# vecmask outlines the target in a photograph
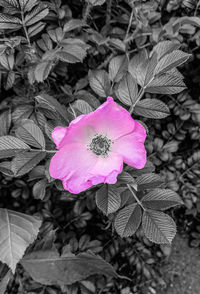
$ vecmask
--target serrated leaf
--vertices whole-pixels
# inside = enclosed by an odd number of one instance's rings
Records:
[[[89,92],[85,90],[82,90],[78,91],[78,92],[74,94],[74,99],[80,99],[85,101],[95,109],[99,107],[101,105],[99,99],[97,99],[94,95]],[[88,83],[87,84],[88,86]]]
[[[185,84],[182,79],[176,76],[172,76],[167,74],[162,74],[154,77],[154,78],[147,86],[145,90],[145,91],[150,93],[165,94],[174,94],[178,93],[182,91],[186,88]]]
[[[86,56],[87,54],[86,50],[81,47],[77,45],[68,45],[64,47],[63,47],[62,51],[58,51],[56,54],[56,55],[61,61],[71,63],[83,62],[83,60]]]
[[[5,68],[8,70],[10,70],[10,68],[8,60],[8,55],[5,53],[4,53],[0,55],[0,64]]]
[[[6,29],[18,29],[22,27],[22,24],[20,19],[16,17],[11,16],[6,14],[0,13],[0,28],[1,30]]]
[[[181,199],[178,194],[173,191],[169,189],[160,189],[158,188],[151,191],[143,197],[141,201],[146,208],[157,210],[165,210],[178,205],[182,205],[183,203]]]
[[[19,4],[18,4],[17,0],[0,0],[0,5],[3,6],[6,11],[6,13],[13,14],[18,13],[20,10]]]
[[[28,104],[24,105],[18,105],[14,111],[13,111],[11,115],[12,116],[12,120],[15,124],[16,123],[21,120],[24,119],[25,119],[29,118],[31,114],[32,114],[34,109],[32,105],[27,105]]]
[[[22,140],[29,145],[41,149],[39,148],[45,149],[45,139],[43,134],[39,127],[30,120],[25,120],[20,127],[17,128],[15,132],[16,136]]]
[[[65,33],[68,32],[69,32],[75,29],[80,28],[87,25],[83,20],[79,19],[72,19],[70,20],[66,23],[65,24],[63,30]]]
[[[87,114],[93,111],[93,109],[86,101],[79,99],[75,101],[72,105],[73,108],[78,110],[81,114]]]
[[[195,26],[200,27],[200,20],[198,16],[184,16],[182,17],[178,17],[173,23],[173,31],[176,33],[179,28],[183,25],[185,24],[189,24]]]
[[[0,114],[0,137],[8,134],[11,124],[11,113],[10,109],[8,109],[6,110]]]
[[[50,30],[49,29],[48,34],[54,42],[58,43],[63,39],[64,35],[64,33],[61,27],[59,27],[54,30]]]
[[[46,53],[46,51],[52,51],[53,47],[53,43],[51,38],[50,38],[49,34],[44,33],[43,35],[42,33],[42,38],[37,41],[37,45]],[[63,30],[60,27],[61,31]],[[54,30],[51,31],[54,32]],[[42,58],[44,59],[43,56]]]
[[[154,188],[160,186],[163,182],[160,177],[159,175],[153,173],[149,173],[142,175],[138,177],[137,176],[136,182],[138,186],[138,190],[141,190]]]
[[[39,22],[31,26],[29,26],[28,31],[28,33],[29,37],[33,37],[34,36],[40,32],[42,31],[46,24],[42,22]]]
[[[116,49],[123,51],[121,52],[125,52],[126,48],[126,47],[125,43],[121,40],[116,38],[110,38],[112,39],[108,39],[108,43],[115,48],[118,48]]]
[[[129,170],[129,172],[133,177],[142,175],[143,174],[150,173],[155,171],[155,167],[152,162],[151,163],[148,159],[145,166],[143,169],[139,169],[131,168],[131,170]]]
[[[167,105],[161,101],[157,99],[153,99],[147,98],[148,99],[143,99],[139,101],[136,105],[134,109],[134,112],[139,115],[149,118],[151,118],[158,119],[167,117],[170,113],[169,109]]]
[[[168,142],[163,146],[163,151],[166,151],[171,153],[176,152],[179,148],[179,146],[180,142],[175,140],[172,140]]]
[[[7,286],[9,282],[13,276],[12,272],[9,268],[9,270],[7,270],[7,266],[5,264],[1,264],[0,281],[0,294],[5,294],[7,287]],[[5,274],[5,266],[7,271]]]
[[[172,241],[175,236],[176,232],[176,225],[171,217],[164,213],[159,211],[151,210],[145,210],[143,214],[142,222],[142,226],[145,236],[151,241],[158,244],[171,244]]]
[[[37,64],[37,66],[35,68],[34,72],[35,78],[37,82],[42,82],[46,79],[47,79],[50,73],[54,63],[52,62],[54,61],[44,61]]]
[[[171,70],[176,67],[179,66],[188,60],[191,56],[191,55],[184,52],[180,50],[174,50],[174,51],[164,56],[158,63],[155,68],[154,75],[155,73],[155,75],[164,73],[168,71],[169,70]]]
[[[46,16],[48,15],[49,11],[49,10],[46,5],[41,5],[41,4],[33,8],[33,10],[29,13],[27,13],[24,21],[26,26],[30,26],[36,23],[37,22],[38,22]]]
[[[15,80],[15,78],[16,76],[14,71],[9,71],[7,75],[7,81],[6,79],[5,89],[7,90],[12,88],[14,84]]]
[[[120,194],[117,189],[114,189],[114,188],[110,186],[105,184],[97,191],[96,196],[96,202],[97,206],[103,213],[107,215],[111,213],[113,213],[119,209],[121,203],[121,199]]]
[[[177,77],[181,79],[184,79],[184,76],[179,72],[177,68],[173,68],[173,69],[166,72],[165,74],[168,75],[175,77]]]
[[[154,78],[156,65],[157,65],[157,53],[155,52],[154,51],[152,55],[149,59],[148,57],[147,66],[145,77],[144,83],[143,87],[145,88],[148,83]]]
[[[71,45],[75,46],[74,45],[81,47],[81,48],[86,50],[87,49],[91,47],[82,40],[83,39],[77,38],[66,38],[64,39],[60,42],[60,45],[64,47],[69,45],[73,46]]]
[[[115,93],[117,97],[120,101],[126,105],[130,106],[131,105],[136,102],[137,97],[138,89],[136,81],[134,79],[130,73],[127,73],[121,80],[117,86]]]
[[[85,0],[93,6],[102,5],[104,4],[106,0]]]
[[[8,176],[12,176],[14,175],[11,168],[11,162],[9,161],[4,161],[6,162],[1,162],[0,165],[0,171],[4,174]]]
[[[22,141],[19,139],[15,137],[11,136],[7,135],[9,136],[4,136],[0,137],[0,158],[5,158],[14,156],[14,155],[19,153],[21,151],[30,150],[30,147]]]
[[[34,184],[33,189],[33,195],[35,199],[38,199],[42,200],[44,199],[47,185],[47,179],[42,179],[38,181]]]
[[[108,76],[108,73],[104,70],[90,70],[88,75],[90,87],[91,87],[93,91],[101,97],[105,97],[109,96],[110,88],[110,84]]]
[[[61,105],[58,101],[58,100],[51,96],[47,94],[43,93],[35,97],[36,101],[38,101],[40,107],[43,104],[41,103],[45,103],[46,106],[43,108],[47,108],[48,104],[52,111],[57,112],[63,120],[67,123],[68,123],[68,118],[67,120],[68,114],[64,105]]]
[[[109,64],[109,79],[114,82],[116,82],[116,83],[120,81],[128,69],[128,61],[126,55],[120,55],[122,56],[117,56],[111,59],[110,63]]]
[[[128,70],[131,74],[134,79],[136,80],[139,85],[143,87],[146,75],[148,63],[148,56],[146,50],[142,50],[131,59],[128,66]]]
[[[120,208],[122,208],[125,204],[130,205],[128,204],[132,204],[134,203],[135,205],[135,202],[132,196],[132,194],[129,189],[125,188],[125,190],[120,193],[121,199],[121,203]]]
[[[19,5],[21,9],[22,10],[26,12],[31,10],[38,2],[38,0],[18,0]]]
[[[128,184],[135,184],[136,182],[134,178],[127,172],[124,171],[118,175],[117,180],[120,182]]]
[[[77,255],[72,254],[69,250],[65,250],[69,252],[64,253],[60,256],[54,246],[50,249],[41,249],[31,252],[24,257],[21,263],[25,269],[34,280],[44,285],[57,285],[61,286],[66,285],[70,285],[82,280],[84,280],[88,277],[92,275],[103,275],[117,277],[116,273],[112,266],[100,257],[89,252],[85,253],[81,253]]]
[[[27,173],[35,167],[39,162],[45,158],[46,154],[47,153],[43,151],[39,152],[33,151],[31,152],[24,152],[16,155],[12,161],[12,170],[14,174],[15,177],[18,177],[23,175]]]
[[[31,180],[32,182],[32,180],[44,178],[45,174],[45,166],[43,165],[39,165],[34,168],[32,170],[29,174],[28,177],[29,175],[29,180]]]
[[[165,40],[167,41],[163,41],[159,42],[155,47],[154,45],[153,52],[154,52],[158,53],[157,54],[157,59],[159,60],[167,54],[171,53],[172,51],[177,50],[180,46],[182,44],[171,41]]]
[[[142,216],[142,212],[140,207],[138,204],[134,203],[134,204],[129,205],[122,209],[120,211],[116,216],[114,225],[117,232],[121,237],[126,237],[131,236],[136,232],[140,225]]]
[[[11,269],[14,274],[16,265],[23,256],[26,249],[35,239],[39,231],[40,225],[41,227],[41,222],[38,218],[21,213],[14,211],[0,208],[0,260],[8,265]]]

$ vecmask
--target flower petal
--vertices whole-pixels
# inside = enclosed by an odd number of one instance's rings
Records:
[[[93,113],[88,119],[88,122],[93,125],[94,129],[98,132],[97,133],[103,134],[102,133],[107,135],[110,139],[114,140],[133,131],[135,124],[135,122],[127,110],[116,103],[114,101],[112,97],[108,97],[106,102],[100,107],[95,111]]]
[[[96,162],[97,160],[95,155],[90,151],[86,149],[83,145],[79,144],[70,144],[63,147],[55,154],[51,160],[49,170],[50,174],[53,178],[60,179],[70,179],[74,174],[78,174],[80,178],[87,173],[87,170],[91,168]]]
[[[96,175],[103,176],[104,178],[104,183],[108,183],[112,184],[116,183],[117,179],[117,175],[122,172],[123,166],[123,157],[115,153],[111,152],[108,157],[102,158],[104,157],[99,157],[96,163],[93,167],[89,172],[89,175],[91,178],[95,176]]]
[[[140,169],[144,167],[146,163],[146,151],[144,145],[144,141],[146,136],[146,132],[141,132],[142,128],[138,125],[137,129],[141,131],[138,132],[133,132],[116,140],[113,146],[112,151],[117,153],[124,157],[123,158],[123,159],[125,163],[138,169]]]
[[[52,132],[52,136],[53,140],[56,145],[57,148],[59,148],[59,145],[63,139],[67,132],[67,128],[65,127],[61,127],[59,126],[55,128],[54,129]]]
[[[108,97],[106,102],[104,103],[94,111],[86,115],[82,115],[72,121],[67,129],[67,132],[64,138],[60,147],[64,146],[65,144],[80,143],[87,145],[95,134],[106,134],[109,138],[113,140],[129,133],[132,132],[135,126],[135,122],[127,110],[115,103],[112,97]]]

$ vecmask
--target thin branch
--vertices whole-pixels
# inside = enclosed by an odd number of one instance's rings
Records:
[[[107,29],[110,23],[111,18],[111,14],[112,0],[107,0],[107,4],[106,19],[106,25]]]
[[[39,149],[38,150],[36,149],[30,149],[31,152],[41,152],[42,151],[48,153],[55,153],[58,151],[56,150],[49,150],[41,149],[43,150]]]
[[[194,163],[193,163],[191,167],[187,168],[179,177],[179,179],[182,179],[184,175],[185,175],[196,165],[200,163],[200,159],[198,160]]]
[[[83,21],[86,22],[89,16],[92,6],[90,3],[87,3],[84,10],[83,15]]]
[[[24,31],[29,47],[31,48],[31,44],[27,29],[25,24],[24,13],[21,9],[21,12],[22,24]]]
[[[138,198],[136,195],[134,188],[132,188],[128,183],[127,185],[128,189],[129,189],[136,201],[141,207],[144,211],[146,210],[142,203]]]
[[[129,32],[132,24],[134,13],[134,9],[132,9],[130,17],[129,22],[126,33],[124,40],[125,41],[128,37]]]
[[[141,88],[138,94],[138,96],[136,100],[131,106],[129,110],[129,113],[132,114],[132,113],[134,109],[134,108],[139,101],[142,97],[145,91],[144,88]]]

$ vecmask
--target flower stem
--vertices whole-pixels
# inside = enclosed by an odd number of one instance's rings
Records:
[[[128,184],[127,185],[128,189],[129,189],[136,201],[141,207],[144,211],[146,210],[142,203],[138,198],[136,195],[136,191]]]
[[[132,24],[134,13],[134,9],[132,9],[130,17],[129,22],[126,33],[124,40],[125,41],[128,37],[129,32]]]
[[[85,7],[85,9],[83,13],[83,21],[86,22],[87,22],[88,17],[89,17],[92,6],[90,3],[87,3]]]
[[[48,153],[55,153],[58,151],[56,150],[48,150],[42,149],[44,150],[38,149],[39,150],[35,149],[30,149],[31,152],[41,152],[42,151]]]
[[[129,112],[131,115],[133,111],[135,106],[139,101],[142,97],[145,91],[145,89],[143,88],[141,88],[138,94],[138,96],[136,100],[131,106],[129,110]]]
[[[24,13],[25,12],[21,11],[22,24],[24,31],[28,44],[29,47],[31,48],[30,38],[29,37],[27,29],[25,24]]]

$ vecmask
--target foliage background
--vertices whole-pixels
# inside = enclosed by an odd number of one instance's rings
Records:
[[[185,205],[170,211],[180,229],[189,233],[190,245],[198,247],[200,242],[199,206],[199,165],[200,153],[199,148],[200,118],[198,62],[199,56],[199,32],[200,22],[198,1],[105,1],[101,0],[75,1],[35,1],[1,0],[0,26],[1,30],[0,59],[1,75],[0,136],[15,136],[29,145],[22,145],[21,141],[11,149],[12,142],[1,138],[0,189],[0,207],[10,210],[1,210],[1,221],[8,215],[14,224],[17,217],[14,211],[24,213],[20,230],[29,228],[33,236],[27,239],[24,249],[35,240],[40,227],[37,240],[27,251],[23,261],[18,266],[13,276],[6,264],[1,264],[1,290],[3,294],[6,287],[8,293],[98,293],[155,293],[156,284],[165,285],[159,269],[164,259],[170,252],[168,245],[155,245],[147,239],[142,230],[138,230],[134,236],[121,239],[113,228],[113,214],[103,215],[116,211],[116,203],[111,202],[110,211],[105,211],[105,205],[95,201],[95,190],[90,190],[80,195],[75,196],[63,190],[59,182],[53,180],[48,173],[48,165],[52,154],[45,151],[56,149],[50,138],[51,130],[57,125],[67,125],[75,116],[92,111],[104,101],[105,97],[112,94],[123,106],[128,108],[135,103],[134,115],[148,127],[149,134],[146,144],[150,162],[146,168],[147,178],[139,178],[145,190],[156,186],[171,189],[180,195]],[[81,282],[70,285],[57,285],[53,283],[40,283],[31,278],[30,272],[24,269],[27,255],[40,251],[42,256],[55,253],[55,246],[59,253],[64,252],[68,257],[72,254],[98,254],[113,267],[101,263],[100,269],[94,268],[97,274],[107,270],[109,276],[82,277]],[[146,67],[154,69],[159,60],[148,59],[144,49],[149,52],[161,41],[179,42],[182,55],[174,55],[174,64],[169,70],[173,70],[169,80],[158,80],[143,96],[147,103],[138,104],[143,92],[139,91],[152,75],[150,69],[147,75],[143,73],[144,66],[136,66],[147,60]],[[184,78],[187,90],[180,75],[172,68],[181,65],[179,69]],[[12,160],[5,160],[9,153],[16,156]],[[113,279],[115,269],[122,278]],[[14,271],[15,265],[3,259]],[[23,157],[18,154],[24,149]],[[133,176],[135,171],[127,170]],[[26,215],[35,216],[29,219]],[[189,62],[181,66],[189,58]],[[5,229],[2,224],[1,233]],[[170,52],[176,50],[176,45]],[[116,227],[119,234],[120,229]]]

